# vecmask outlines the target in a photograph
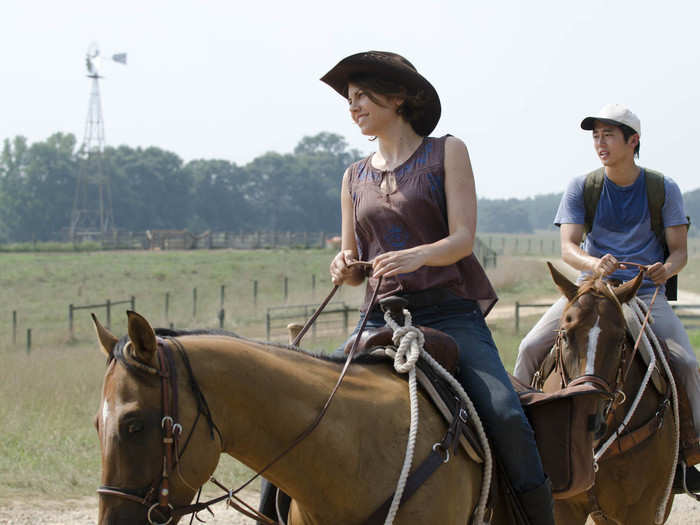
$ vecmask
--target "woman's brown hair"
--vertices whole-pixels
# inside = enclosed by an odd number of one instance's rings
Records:
[[[405,100],[397,109],[397,113],[413,126],[413,122],[423,114],[425,106],[425,97],[422,91],[413,92],[404,86],[390,80],[374,76],[364,74],[360,74],[349,77],[349,82],[363,89],[370,100],[379,106],[386,107],[383,103],[377,99],[376,95],[381,95],[387,97],[397,97]]]

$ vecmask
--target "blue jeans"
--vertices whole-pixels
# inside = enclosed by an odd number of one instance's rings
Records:
[[[536,445],[534,433],[526,417],[501,361],[490,331],[476,302],[455,296],[441,303],[411,310],[413,324],[437,329],[452,336],[458,344],[460,369],[458,379],[474,404],[481,418],[487,433],[494,445],[494,452],[501,460],[515,491],[521,493],[537,488],[545,482],[545,475]],[[369,314],[366,329],[384,327],[385,321],[381,312],[373,309]],[[367,314],[363,314],[352,335],[357,334],[362,318]]]

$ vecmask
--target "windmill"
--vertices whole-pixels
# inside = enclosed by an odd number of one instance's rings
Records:
[[[86,57],[87,77],[91,79],[91,90],[83,140],[79,152],[80,164],[69,231],[72,242],[99,236],[103,238],[105,234],[115,230],[109,179],[103,172],[104,126],[99,81],[102,77],[101,71],[106,61],[112,61],[126,65],[127,53],[118,53],[106,58],[102,56],[97,43],[92,43],[87,50]]]

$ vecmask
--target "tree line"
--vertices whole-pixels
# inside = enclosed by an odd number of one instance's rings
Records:
[[[120,230],[141,231],[148,229],[186,229],[194,232],[211,231],[323,231],[334,234],[340,231],[340,186],[345,167],[363,155],[337,134],[323,132],[301,139],[292,153],[267,152],[242,166],[222,159],[200,159],[184,162],[177,154],[157,147],[135,148],[128,146],[106,147],[103,157],[103,174],[110,180],[112,205],[115,224]],[[82,157],[74,134],[56,133],[43,141],[30,143],[21,135],[4,141],[0,157],[0,242],[56,240],[69,224]],[[479,232],[531,233],[534,229],[549,229],[562,194],[548,194],[525,199],[479,199]],[[685,195],[689,215],[700,218],[700,189]]]

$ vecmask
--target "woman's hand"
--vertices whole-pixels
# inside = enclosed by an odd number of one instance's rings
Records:
[[[377,278],[380,276],[388,277],[400,274],[410,273],[424,266],[427,260],[426,250],[423,247],[419,246],[410,249],[388,252],[381,254],[374,258],[373,263],[373,278]]]
[[[332,282],[336,285],[342,285],[347,279],[352,277],[355,273],[354,269],[348,266],[348,265],[356,260],[353,254],[352,250],[341,250],[333,259],[330,265],[330,273]]]

